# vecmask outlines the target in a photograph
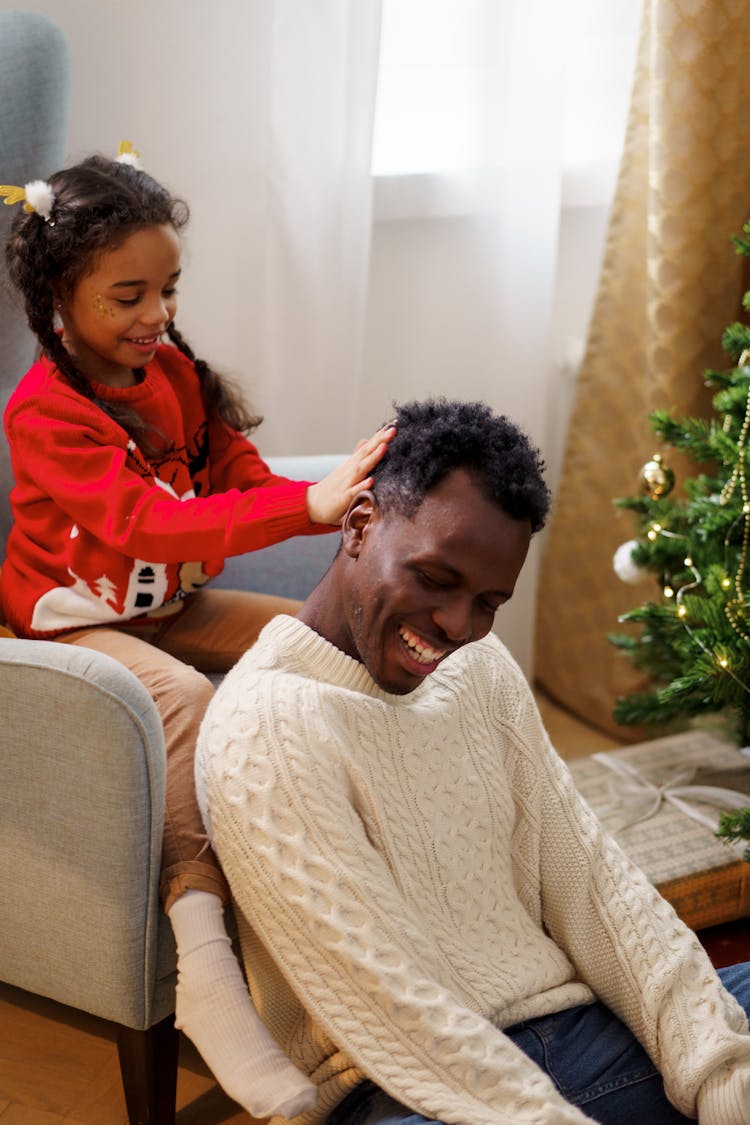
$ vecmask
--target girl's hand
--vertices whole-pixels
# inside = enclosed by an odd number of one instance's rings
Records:
[[[396,427],[390,424],[378,430],[371,438],[358,442],[352,454],[318,483],[311,485],[307,491],[307,507],[309,518],[313,523],[332,524],[340,523],[352,500],[359,492],[372,486],[374,480],[369,474],[385,453],[388,444],[396,434]]]

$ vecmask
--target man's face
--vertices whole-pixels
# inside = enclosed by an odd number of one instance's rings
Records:
[[[411,692],[453,651],[488,634],[497,609],[511,597],[531,540],[530,522],[509,517],[477,488],[465,470],[455,470],[427,495],[413,516],[407,517],[392,511],[383,514],[376,504],[364,497],[350,512],[344,527],[344,565],[340,589],[345,617],[329,640],[364,664],[380,688],[397,695]]]

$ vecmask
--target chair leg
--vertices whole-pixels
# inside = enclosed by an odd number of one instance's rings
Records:
[[[130,1125],[174,1125],[175,1120],[179,1035],[172,1015],[146,1030],[136,1030],[118,1024],[118,1053],[128,1115]]]

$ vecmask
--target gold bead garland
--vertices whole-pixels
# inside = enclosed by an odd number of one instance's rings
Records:
[[[739,482],[742,504],[743,529],[739,563],[734,580],[735,598],[727,602],[725,613],[731,627],[745,642],[750,642],[750,636],[744,626],[745,593],[743,587],[743,581],[747,563],[748,547],[750,543],[750,499],[748,491],[745,457],[748,433],[750,429],[750,392],[749,392],[742,426],[738,440],[738,461],[731,476],[720,495],[720,503],[725,506],[732,497]],[[738,366],[746,366],[750,361],[750,349],[745,349],[739,359]],[[729,537],[736,524],[736,520],[725,540],[725,553],[729,552]],[[725,431],[729,415],[725,419]]]

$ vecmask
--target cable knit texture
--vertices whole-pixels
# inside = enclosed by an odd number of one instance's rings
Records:
[[[695,1117],[700,1093],[702,1122],[725,1125],[750,1121],[743,1094],[750,1073],[750,1038],[744,1013],[722,986],[696,938],[617,847],[578,795],[568,770],[550,746],[525,678],[494,635],[458,651],[408,696],[391,696],[377,687],[366,670],[296,619],[278,617],[230,673],[209,708],[199,742],[196,775],[204,819],[233,891],[251,989],[259,1011],[282,1046],[319,1086],[318,1107],[297,1121],[319,1123],[364,1075],[422,1114],[462,1125],[563,1125],[588,1120],[501,1031],[518,1021],[600,998],[628,1023],[664,1075],[668,1096],[683,1113]]]

